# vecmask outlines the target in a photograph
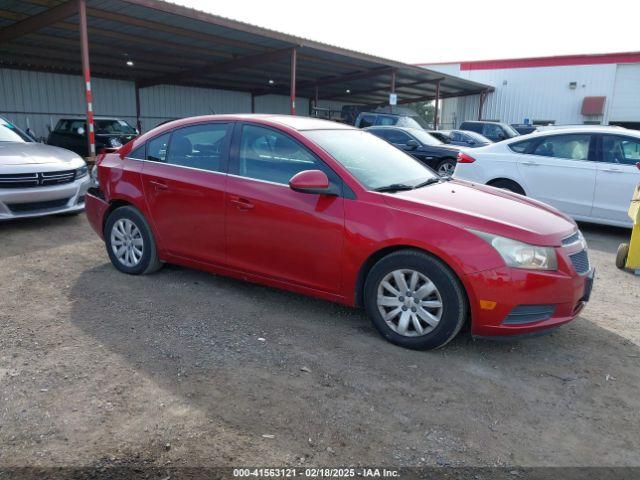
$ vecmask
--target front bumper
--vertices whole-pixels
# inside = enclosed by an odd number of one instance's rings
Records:
[[[556,327],[569,322],[577,317],[588,301],[594,274],[592,267],[586,275],[569,274],[561,271],[546,272],[525,270],[504,267],[475,273],[465,277],[473,293],[470,299],[472,314],[472,336],[506,336],[525,335]],[[548,306],[553,306],[552,313],[543,319],[522,323],[511,323],[514,311],[519,312],[521,307]]]
[[[90,177],[87,175],[70,183],[52,186],[0,189],[0,221],[20,218],[39,217],[49,215],[79,212],[83,210],[85,195],[90,185]]]

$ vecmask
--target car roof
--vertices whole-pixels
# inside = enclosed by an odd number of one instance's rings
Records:
[[[422,132],[431,133],[428,131],[423,129],[411,127],[398,126],[394,125],[381,125],[379,126],[372,126],[364,128],[364,130],[377,129],[385,130],[386,129],[396,129],[405,131],[409,132],[413,132],[418,131]]]
[[[86,120],[86,116],[70,116],[66,117],[62,117],[58,120],[60,121],[73,120],[81,120],[85,121]],[[121,120],[126,121],[121,118],[115,117],[98,116],[94,116],[94,121],[97,120]]]
[[[573,133],[578,134],[582,133],[585,134],[606,133],[630,136],[640,138],[640,131],[627,129],[614,126],[592,125],[580,125],[576,126],[567,126],[562,128],[548,129],[537,131],[524,135],[517,136],[507,140],[508,143],[512,143],[532,138],[537,138],[545,136],[560,135],[572,134]]]

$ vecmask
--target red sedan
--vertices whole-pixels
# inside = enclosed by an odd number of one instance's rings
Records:
[[[117,269],[130,275],[154,272],[165,262],[201,269],[354,306],[363,306],[377,329],[387,340],[410,349],[438,348],[453,339],[467,321],[474,336],[525,334],[558,326],[575,318],[589,298],[593,275],[583,237],[572,220],[551,207],[513,193],[462,181],[443,179],[415,159],[369,133],[332,122],[297,117],[260,115],[197,116],[164,124],[98,160],[96,187],[86,197],[86,210],[91,225],[105,241],[109,257]]]

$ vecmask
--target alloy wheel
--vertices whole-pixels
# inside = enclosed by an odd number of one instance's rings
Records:
[[[455,169],[455,165],[449,162],[445,162],[440,165],[437,170],[437,173],[441,176],[447,177],[451,177],[453,174]]]

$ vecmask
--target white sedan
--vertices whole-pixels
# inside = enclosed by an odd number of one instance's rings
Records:
[[[454,177],[501,188],[532,197],[555,207],[577,220],[609,225],[627,227],[632,225],[627,213],[635,186],[640,183],[640,131],[609,127],[577,127],[529,134],[461,153],[454,173]]]
[[[26,135],[10,123],[0,117],[0,221],[24,217],[32,217],[56,214],[75,214],[84,211],[84,197],[90,183],[86,162],[75,153],[64,149],[34,142]]]

